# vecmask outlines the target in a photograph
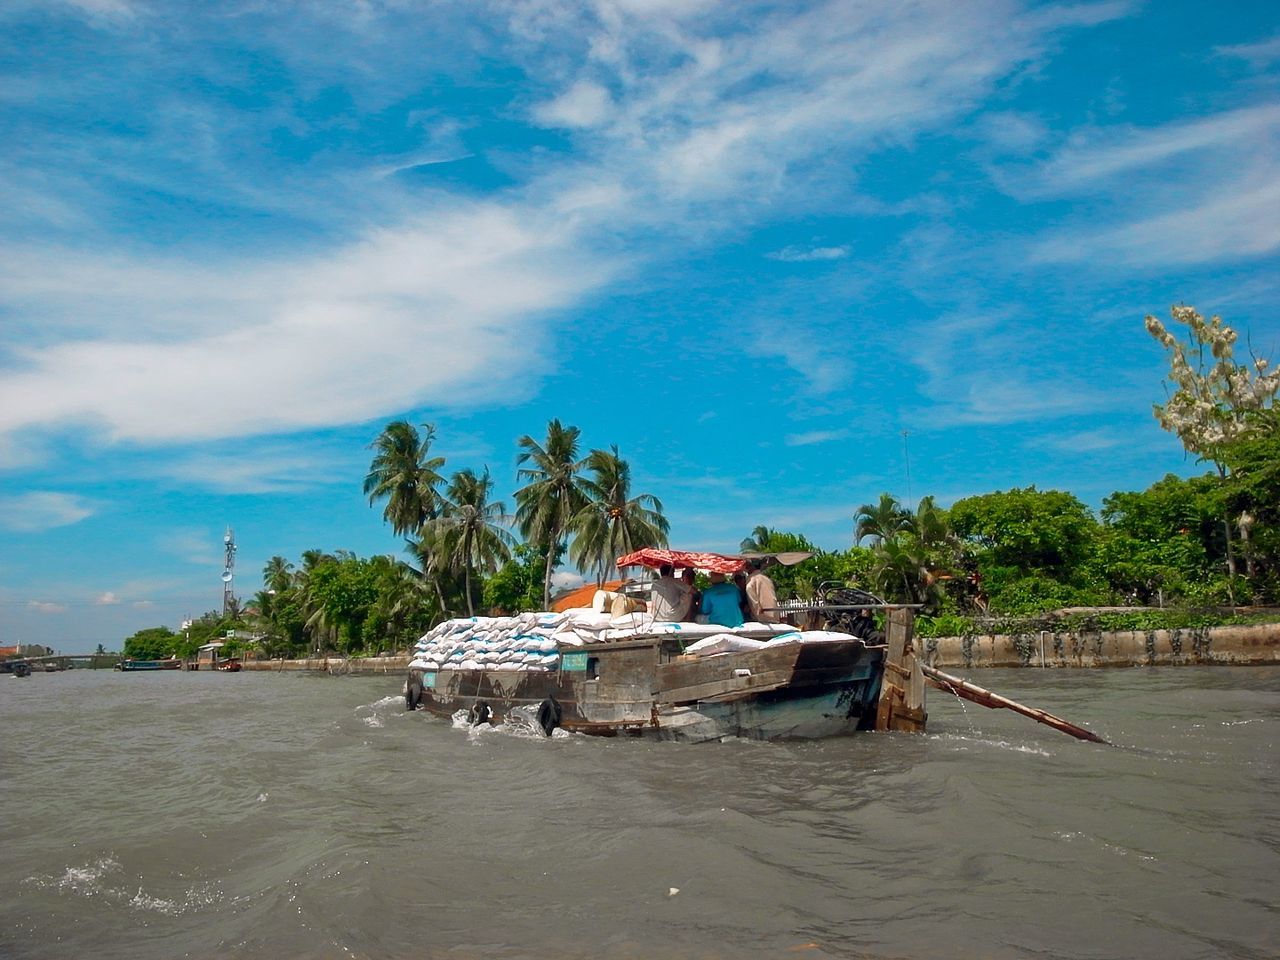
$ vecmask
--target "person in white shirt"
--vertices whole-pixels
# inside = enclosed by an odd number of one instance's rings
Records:
[[[746,590],[753,621],[763,623],[781,622],[782,618],[776,610],[772,609],[777,607],[777,599],[775,585],[769,576],[764,573],[764,560],[752,560],[751,565],[751,574],[747,581]]]
[[[688,609],[691,595],[687,584],[673,576],[673,569],[671,565],[665,564],[659,568],[659,577],[653,581],[650,598],[649,609],[655,621],[680,621]]]

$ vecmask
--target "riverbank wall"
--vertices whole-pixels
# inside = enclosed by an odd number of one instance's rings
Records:
[[[290,671],[319,672],[337,676],[344,675],[386,675],[403,676],[407,673],[410,657],[406,655],[388,657],[346,658],[337,656],[284,660],[244,660],[242,670],[283,672]]]
[[[1009,635],[983,635],[937,638],[916,638],[928,664],[941,668],[1082,667],[1160,666],[1207,664],[1228,665],[1253,665],[1280,664],[1280,623],[1156,630],[1112,631],[1086,630],[1047,630]]]

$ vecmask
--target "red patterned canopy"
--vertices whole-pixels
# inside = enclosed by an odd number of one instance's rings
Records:
[[[653,568],[668,564],[675,568],[695,568],[711,572],[730,574],[745,569],[746,561],[742,558],[712,553],[683,551],[651,548],[645,548],[618,558],[617,563],[618,568],[630,566],[641,566]]]

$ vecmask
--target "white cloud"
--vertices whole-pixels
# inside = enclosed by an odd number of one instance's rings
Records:
[[[201,529],[172,530],[162,536],[158,546],[164,552],[178,557],[184,561],[193,565],[220,569],[223,561],[223,534]]]
[[[33,491],[28,493],[9,497],[0,498],[0,525],[17,532],[32,533],[75,524],[95,514],[95,506],[87,499],[79,495],[49,491]]]
[[[1266,255],[1280,248],[1280,179],[1264,176],[1243,176],[1241,183],[1193,200],[1182,208],[1141,218],[1129,223],[1098,229],[1084,228],[1047,238],[1033,252],[1033,259],[1043,262],[1088,261],[1118,262],[1129,265],[1165,265],[1201,263]]]
[[[847,437],[849,432],[846,428],[839,430],[819,430],[787,435],[785,439],[786,446],[806,446],[824,443]]]
[[[580,587],[586,582],[582,575],[576,571],[561,569],[552,572],[551,584],[553,592],[571,590]]]
[[[33,600],[25,604],[28,608],[42,614],[58,614],[67,612],[67,607],[61,604],[50,602]]]
[[[51,306],[109,315],[135,294],[153,310],[136,329],[113,329],[18,351],[22,364],[0,372],[0,434],[48,424],[101,424],[112,441],[171,442],[270,433],[361,421],[420,404],[471,406],[497,396],[511,397],[539,369],[537,316],[571,303],[605,279],[609,271],[602,259],[575,251],[573,220],[545,223],[538,212],[485,204],[441,211],[430,220],[377,231],[342,249],[297,263],[229,264],[219,269],[67,258]],[[198,297],[207,303],[201,314],[218,316],[218,323],[182,323],[161,337],[165,317],[181,315],[183,304]],[[11,273],[2,291],[10,296],[31,294]],[[92,279],[112,273],[106,292]],[[152,281],[163,275],[158,293]]]
[[[1238,164],[1242,151],[1246,157],[1253,154],[1252,145],[1259,150],[1267,149],[1280,127],[1280,105],[1264,104],[1240,109],[1190,121],[1182,121],[1148,129],[1103,130],[1090,137],[1079,137],[1038,170],[1039,192],[1056,195],[1096,187],[1099,181],[1105,181],[1191,153],[1228,151],[1234,164]]]
[[[95,600],[95,604],[105,606],[116,605],[121,602],[114,592],[106,591],[98,596]]]
[[[1266,67],[1280,59],[1280,34],[1255,43],[1214,47],[1214,53],[1220,56],[1241,59],[1247,62],[1257,70]]]
[[[1154,449],[1160,445],[1160,435],[1153,432],[1146,434],[1152,439],[1141,446],[1133,431],[1123,431],[1109,427],[1047,435],[1028,441],[1028,446],[1073,454],[1085,454],[1124,449],[1128,454],[1144,447]]]
[[[823,341],[820,333],[799,327],[783,317],[766,324],[761,324],[748,348],[758,355],[779,357],[798,375],[806,390],[814,394],[830,393],[848,384],[852,375],[852,364],[848,358],[831,349]]]
[[[1118,15],[1124,7],[1092,4],[1065,15],[1024,15],[1012,0],[962,8],[943,0],[887,9],[834,0],[807,8],[764,11],[744,30],[734,4],[526,3],[507,13],[537,99],[531,114],[572,128],[579,147],[572,156],[534,150],[511,166],[518,184],[488,203],[471,203],[424,195],[372,190],[370,173],[449,155],[463,145],[459,122],[433,116],[426,152],[397,155],[381,166],[364,155],[287,178],[275,167],[243,169],[225,149],[226,142],[253,142],[255,133],[302,123],[282,102],[258,114],[167,94],[144,141],[107,133],[109,144],[68,140],[67,170],[105,167],[124,184],[181,198],[312,220],[348,230],[326,250],[288,257],[261,250],[250,259],[221,260],[191,251],[164,258],[143,252],[88,254],[52,243],[0,249],[0,302],[22,314],[0,374],[0,440],[52,429],[97,428],[107,441],[164,444],[281,433],[367,420],[412,407],[468,407],[533,391],[546,366],[540,350],[549,315],[582,301],[623,269],[602,250],[630,248],[656,228],[668,239],[700,241],[726,222],[740,225],[785,201],[799,211],[832,199],[807,187],[802,162],[839,147],[851,163],[959,117],[1044,48],[1057,28]],[[304,78],[341,76],[357,102],[377,108],[405,92],[368,65],[398,39],[370,29],[393,9],[371,8],[330,51],[281,43],[280,56]],[[815,392],[832,390],[847,368],[811,338],[790,332],[754,344],[802,372]],[[799,261],[843,258],[848,248],[833,246],[780,253]],[[93,178],[64,176],[82,187]]]
[[[1087,371],[1055,369],[1036,353],[1036,342],[1027,340],[1027,320],[1010,311],[969,309],[928,319],[928,336],[911,338],[911,350],[904,357],[924,374],[918,389],[933,402],[926,415],[932,428],[962,424],[1005,424],[1049,419],[1092,411],[1115,401],[1113,396],[1098,390],[1087,382]]]
[[[295,440],[288,443],[272,441],[259,443],[239,441],[234,449],[226,449],[224,444],[182,456],[156,466],[155,473],[181,482],[185,487],[230,493],[259,494],[295,492],[333,482],[350,480],[336,456],[310,449],[303,440]]]
[[[586,81],[578,81],[554,100],[535,108],[534,115],[539,122],[549,126],[580,127],[593,127],[608,119],[612,112],[613,104],[608,91],[599,85]]]
[[[766,255],[770,258],[783,262],[800,262],[827,261],[843,259],[849,256],[851,249],[847,244],[840,246],[816,247],[803,247],[789,246]]]

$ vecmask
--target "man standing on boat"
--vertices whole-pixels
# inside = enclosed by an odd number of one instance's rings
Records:
[[[772,580],[764,571],[765,561],[761,559],[753,559],[750,563],[751,575],[745,585],[753,621],[762,623],[781,622],[781,618],[775,609],[777,605],[776,589]]]
[[[673,576],[673,567],[669,564],[663,564],[659,569],[659,577],[653,581],[649,609],[655,621],[680,621],[688,610],[691,594],[688,585]]]

